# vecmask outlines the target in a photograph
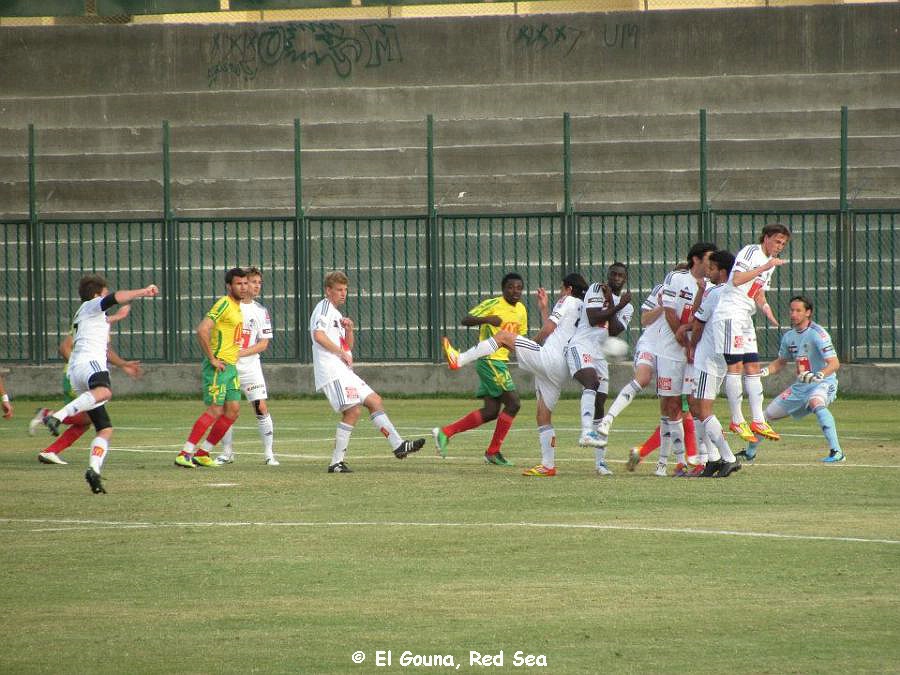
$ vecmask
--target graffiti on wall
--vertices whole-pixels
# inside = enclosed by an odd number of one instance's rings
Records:
[[[536,52],[544,51],[557,53],[567,58],[579,45],[584,48],[627,49],[637,49],[639,32],[637,24],[603,24],[599,27],[588,30],[565,24],[555,24],[543,22],[532,22],[521,24],[511,24],[507,32],[507,37],[518,48]]]
[[[338,23],[310,23],[293,23],[268,27],[260,32],[252,29],[235,33],[221,32],[213,35],[208,50],[209,63],[207,72],[208,84],[211,88],[227,76],[247,81],[255,79],[261,70],[284,64],[299,65],[305,67],[330,67],[339,78],[348,78],[357,67],[374,68],[403,60],[396,25],[379,23],[350,27]]]

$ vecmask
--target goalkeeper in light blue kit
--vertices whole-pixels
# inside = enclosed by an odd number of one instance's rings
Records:
[[[790,415],[799,419],[811,413],[816,415],[824,435],[830,446],[830,453],[820,461],[828,463],[837,463],[845,460],[837,435],[835,421],[828,407],[836,398],[838,383],[835,373],[841,367],[828,331],[811,320],[813,305],[807,297],[797,295],[790,300],[790,318],[792,329],[782,337],[778,357],[761,371],[762,376],[778,373],[789,361],[794,361],[797,369],[797,380],[770,403],[765,412],[766,420],[771,421]],[[751,443],[738,455],[751,462],[755,458],[759,443]]]

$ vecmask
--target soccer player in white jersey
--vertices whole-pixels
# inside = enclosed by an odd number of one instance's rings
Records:
[[[325,276],[325,296],[312,311],[309,328],[312,341],[315,382],[316,389],[322,391],[335,411],[341,414],[342,419],[337,427],[334,451],[327,473],[351,473],[345,459],[351,434],[364,406],[371,412],[370,418],[376,429],[386,437],[396,458],[402,459],[411,453],[420,450],[426,439],[405,440],[399,435],[384,409],[381,397],[361,378],[352,369],[353,363],[354,325],[351,319],[342,315],[338,308],[344,305],[346,301],[349,279],[342,271],[332,271]]]
[[[241,300],[241,312],[243,316],[243,327],[238,361],[236,365],[241,389],[245,398],[252,403],[255,411],[264,452],[264,464],[271,466],[280,465],[273,451],[274,428],[267,404],[267,387],[261,364],[260,356],[267,348],[273,336],[272,323],[268,310],[256,300],[260,296],[263,282],[262,273],[256,266],[245,268],[248,285],[248,296]],[[222,454],[216,457],[215,462],[220,465],[234,462],[233,439],[233,426],[229,428],[222,440]]]
[[[661,441],[659,459],[655,473],[659,477],[667,476],[668,455],[674,454],[677,464],[684,465],[685,433],[682,417],[681,396],[690,393],[692,384],[685,376],[687,358],[684,344],[679,341],[679,328],[691,321],[695,299],[705,283],[708,256],[717,249],[713,243],[699,242],[692,246],[687,256],[688,269],[672,271],[667,275],[662,288],[663,320],[656,325],[655,343],[657,358],[657,393],[660,398],[661,419],[660,424]]]
[[[763,412],[763,391],[760,379],[760,364],[753,317],[758,307],[773,326],[780,326],[764,296],[775,268],[786,263],[779,256],[790,241],[791,232],[784,224],[772,223],[763,228],[759,244],[747,245],[738,252],[731,275],[707,330],[712,330],[718,350],[724,355],[727,366],[725,385],[731,416],[730,429],[748,442],[755,442],[758,436],[778,441],[779,436],[765,420]],[[748,425],[741,411],[743,385],[746,389],[752,422]]]
[[[446,338],[442,342],[449,366],[454,370],[494,353],[501,346],[517,354],[518,367],[533,374],[537,401],[536,419],[542,458],[541,463],[523,472],[523,476],[556,476],[555,457],[555,431],[552,425],[552,412],[559,399],[562,387],[570,378],[565,356],[566,348],[581,314],[582,301],[588,284],[581,275],[572,272],[563,278],[559,298],[550,313],[546,290],[540,287],[536,293],[543,322],[541,330],[532,340],[511,331],[502,329],[489,338],[480,342],[474,347],[461,353],[450,345]],[[437,426],[432,432],[440,454],[446,457],[446,439]]]
[[[827,329],[812,321],[813,304],[808,298],[798,295],[790,300],[790,319],[792,327],[782,338],[777,358],[761,370],[761,376],[778,373],[790,360],[796,363],[797,380],[770,403],[765,412],[767,420],[781,419],[789,415],[798,419],[814,413],[830,446],[829,454],[820,461],[827,463],[839,463],[846,459],[839,442],[834,418],[828,407],[836,399],[838,383],[835,373],[841,366]],[[749,444],[747,449],[738,454],[752,462],[756,455],[759,442]]]
[[[653,342],[655,323],[662,321],[663,307],[661,301],[662,284],[657,284],[640,306],[640,320],[643,331],[635,347],[633,360],[634,378],[622,388],[607,412],[596,427],[598,435],[608,437],[615,419],[653,379],[656,371],[656,350]]]
[[[14,411],[11,401],[4,384],[1,376],[0,378],[0,408],[2,408],[3,416],[4,419],[12,419]]]
[[[725,477],[741,468],[724,435],[721,424],[713,412],[713,404],[726,372],[724,356],[717,351],[713,334],[706,326],[720,300],[734,264],[734,256],[726,250],[718,250],[709,257],[708,266],[710,284],[706,289],[701,303],[694,316],[687,352],[689,362],[693,362],[694,374],[693,390],[689,400],[691,413],[698,422],[698,441],[702,444],[708,440],[709,454],[705,465],[699,464],[684,474],[688,476]]]
[[[623,332],[632,318],[634,309],[631,303],[631,293],[623,290],[627,277],[627,268],[622,262],[615,262],[608,268],[607,283],[593,283],[587,290],[578,324],[568,346],[567,357],[570,375],[583,386],[580,408],[581,430],[579,446],[595,448],[596,464],[605,468],[606,438],[599,435],[594,428],[594,421],[602,418],[609,385],[608,365],[603,350],[603,343],[611,336],[617,336]],[[599,471],[604,475],[610,475],[607,469]]]
[[[44,418],[43,422],[54,436],[58,436],[60,427],[66,418],[85,411],[93,422],[97,435],[92,441],[89,463],[85,478],[93,494],[106,492],[101,480],[101,471],[113,430],[105,404],[112,396],[110,377],[107,367],[107,354],[111,324],[128,316],[131,303],[134,299],[158,296],[158,288],[152,284],[140,289],[110,292],[106,278],[96,274],[83,276],[79,283],[79,295],[82,302],[73,319],[72,328],[74,342],[67,369],[67,374],[77,397],[61,409]],[[123,307],[108,317],[106,312],[118,303]]]

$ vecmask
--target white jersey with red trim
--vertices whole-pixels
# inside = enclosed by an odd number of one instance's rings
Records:
[[[725,319],[746,318],[752,317],[756,311],[756,304],[754,299],[760,291],[768,289],[774,268],[768,270],[739,286],[734,285],[734,275],[739,272],[745,272],[754,270],[766,264],[772,258],[764,253],[761,244],[752,244],[744,247],[738,253],[732,270],[714,316],[715,320]]]
[[[348,372],[350,368],[337,355],[330,352],[319,345],[314,338],[314,332],[318,330],[323,331],[330,341],[339,346],[346,352],[350,352],[346,339],[346,331],[341,321],[344,315],[325,297],[317,304],[312,313],[309,328],[312,340],[314,375],[315,373],[315,388],[319,390]]]
[[[254,300],[248,303],[241,303],[241,309],[243,317],[243,325],[240,349],[247,349],[262,340],[271,340],[273,336],[272,322],[268,310],[258,302]],[[239,358],[238,365],[245,366],[260,360],[260,353]]]
[[[550,353],[557,354],[562,357],[569,340],[574,334],[581,315],[583,301],[571,295],[560,297],[549,315],[548,319],[556,324],[556,328],[546,339],[543,344],[543,349]]]
[[[699,288],[697,280],[689,270],[676,270],[669,273],[662,285],[663,308],[674,310],[680,325],[688,324],[692,320],[694,300]],[[656,324],[656,330],[655,343],[657,356],[670,359],[674,361],[686,361],[686,356],[684,348],[676,339],[675,334],[665,317],[665,312]]]

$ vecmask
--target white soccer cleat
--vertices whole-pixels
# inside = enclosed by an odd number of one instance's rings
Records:
[[[217,456],[214,461],[216,465],[220,465],[219,466],[232,463],[234,462],[234,456],[231,454],[222,454]]]
[[[68,463],[60,457],[57,453],[49,452],[44,452],[39,453],[38,458],[39,462],[46,464],[68,465]]]
[[[602,436],[608,437],[611,430],[611,426],[613,422],[613,418],[609,416],[604,416],[599,422],[596,427],[595,431]]]
[[[276,457],[272,456],[273,457],[267,457],[265,460],[265,464],[269,466],[280,466],[280,462],[278,461]]]
[[[34,436],[43,425],[43,420],[46,416],[50,415],[52,411],[48,408],[39,408],[29,423],[28,434]]]
[[[605,462],[596,466],[596,471],[599,476],[612,476],[613,472],[608,468]]]
[[[660,477],[667,477],[667,464],[663,462],[658,462],[657,466],[654,472],[654,475]]]
[[[596,431],[590,430],[592,431],[583,432],[579,439],[579,446],[584,447],[593,447],[597,448],[606,446],[608,441],[607,439],[601,436]]]

